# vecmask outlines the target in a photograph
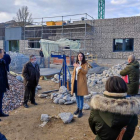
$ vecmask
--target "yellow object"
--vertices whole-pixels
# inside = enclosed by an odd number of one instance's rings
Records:
[[[66,22],[58,21],[56,23],[55,21],[55,25],[60,26]]]
[[[40,80],[44,80],[44,76],[40,76]]]
[[[14,76],[17,76],[18,74],[12,71],[10,71],[10,74]]]
[[[54,26],[55,24],[55,22],[54,21],[53,21],[46,22],[46,25],[49,26]]]

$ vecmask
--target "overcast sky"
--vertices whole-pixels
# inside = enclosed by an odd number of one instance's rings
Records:
[[[32,14],[32,17],[36,18],[41,17],[56,16],[63,15],[76,14],[83,13],[87,13],[97,19],[98,15],[98,0],[0,0],[0,22],[4,22],[7,21],[12,20],[19,8],[20,8],[23,6],[28,6],[29,10]],[[140,0],[106,0],[106,7],[105,18],[114,18],[121,17],[136,16],[140,15]]]

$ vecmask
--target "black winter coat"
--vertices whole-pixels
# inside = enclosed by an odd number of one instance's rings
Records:
[[[2,93],[6,92],[6,89],[9,89],[8,80],[6,66],[6,62],[2,59],[0,59],[0,93]]]
[[[128,85],[127,83],[128,90],[127,94],[130,95],[134,95],[138,94],[139,88],[139,62],[138,61],[134,61],[134,62],[128,64],[126,68],[120,72],[120,75],[124,76],[128,75],[129,81]]]
[[[4,59],[6,63],[6,68],[9,73],[9,64],[11,63],[11,59],[9,54],[4,54],[3,60]]]
[[[35,64],[35,67],[33,66],[31,62],[29,62],[25,64],[23,70],[22,71],[22,75],[24,78],[24,85],[26,86],[30,86],[34,87],[38,85],[39,80],[40,76],[40,70],[38,64]]]
[[[130,99],[118,99],[102,96],[104,95],[97,95],[93,97],[91,101],[91,111],[89,119],[89,124],[91,129],[95,135],[97,135],[96,139],[94,140],[116,140],[121,130],[124,126],[127,126],[127,129],[124,135],[123,140],[130,140],[132,139],[134,135],[135,129],[138,123],[138,119],[137,114],[139,113],[140,109],[140,102],[137,98],[133,97]]]

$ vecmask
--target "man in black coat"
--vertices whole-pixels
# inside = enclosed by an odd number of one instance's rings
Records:
[[[2,102],[4,94],[5,91],[6,93],[6,89],[9,89],[8,81],[7,74],[6,65],[5,60],[2,59],[4,55],[4,50],[2,49],[0,49],[0,117],[5,117],[10,115],[8,115],[3,113],[2,108]]]
[[[3,59],[5,60],[6,64],[6,68],[9,73],[9,66],[11,62],[11,58],[9,54],[6,54],[5,50],[4,53]]]
[[[22,69],[22,74],[24,78],[25,91],[24,96],[24,102],[23,104],[25,108],[28,108],[27,102],[29,101],[27,100],[30,100],[32,104],[37,105],[37,103],[35,101],[35,91],[36,87],[38,84],[40,76],[40,70],[38,64],[36,62],[36,57],[33,55],[30,56],[30,61],[25,64],[23,70]]]

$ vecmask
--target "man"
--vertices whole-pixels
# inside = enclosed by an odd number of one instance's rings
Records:
[[[4,55],[4,50],[2,49],[0,49],[0,117],[6,117],[10,115],[8,115],[3,113],[2,108],[2,102],[4,94],[5,91],[6,93],[6,89],[9,89],[8,80],[7,75],[6,64],[4,60],[2,59]]]
[[[124,76],[128,75],[129,83],[127,84],[128,90],[127,94],[131,96],[136,96],[134,95],[138,94],[139,88],[139,63],[136,59],[135,61],[135,57],[134,55],[130,55],[128,58],[128,64],[126,68],[120,72],[121,77],[122,76]]]
[[[36,87],[38,84],[40,76],[40,70],[38,64],[36,62],[36,57],[33,55],[30,56],[30,61],[25,64],[23,70],[22,69],[22,74],[24,78],[25,91],[24,96],[24,102],[23,104],[25,108],[29,108],[28,107],[27,103],[29,99],[31,102],[31,104],[37,105],[37,103],[35,101],[35,91]]]
[[[9,54],[5,54],[7,53],[4,51],[4,55],[3,59],[5,60],[6,64],[6,68],[9,73],[9,66],[11,62],[11,59]]]
[[[44,55],[42,49],[42,47],[40,51],[39,50],[40,60],[40,66],[42,63],[44,68],[45,67],[44,60]]]

